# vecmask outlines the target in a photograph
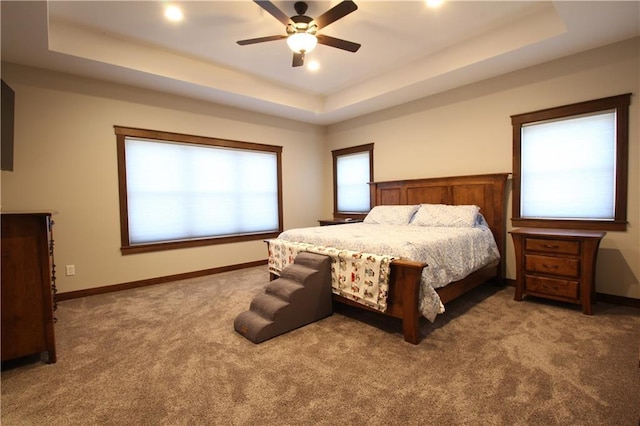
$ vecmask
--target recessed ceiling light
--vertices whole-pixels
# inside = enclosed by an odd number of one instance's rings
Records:
[[[426,5],[431,8],[436,8],[441,6],[444,2],[444,0],[426,0]]]
[[[173,22],[177,22],[182,20],[183,18],[183,13],[182,11],[179,7],[172,5],[165,7],[165,11],[164,14],[167,19]]]
[[[311,71],[315,71],[319,70],[320,66],[319,62],[315,60],[312,60],[307,63],[307,69]]]

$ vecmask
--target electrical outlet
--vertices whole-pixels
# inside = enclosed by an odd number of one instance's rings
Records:
[[[66,276],[74,276],[75,274],[75,265],[66,265]]]

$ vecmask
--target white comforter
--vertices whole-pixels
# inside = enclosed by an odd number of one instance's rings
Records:
[[[498,260],[500,256],[493,236],[488,227],[481,225],[471,228],[430,227],[406,225],[390,225],[356,223],[341,225],[293,229],[283,232],[278,238],[284,240],[379,254],[410,260],[423,262],[429,265],[423,270],[420,292],[420,312],[432,322],[438,314],[444,312],[444,307],[435,289],[462,278],[479,269]]]

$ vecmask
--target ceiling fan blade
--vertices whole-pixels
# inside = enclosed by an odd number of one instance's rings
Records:
[[[287,37],[286,35],[273,35],[275,36],[271,36],[249,39],[237,41],[237,44],[242,45],[247,45],[259,43],[284,39],[288,38]]]
[[[360,44],[337,38],[331,37],[326,35],[318,34],[316,37],[319,44],[322,44],[336,48],[352,52],[357,52],[361,46]]]
[[[258,5],[286,26],[293,22],[291,20],[289,17],[270,1],[254,0]]]
[[[356,4],[353,1],[347,0],[340,3],[312,21],[310,25],[316,25],[319,29],[327,26],[330,24],[354,11],[358,8]]]
[[[304,63],[304,54],[300,53],[295,53],[294,51],[293,56],[292,68],[293,67],[298,67],[303,65]]]

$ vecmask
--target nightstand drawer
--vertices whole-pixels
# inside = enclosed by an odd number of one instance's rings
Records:
[[[578,278],[580,269],[580,260],[576,258],[565,258],[526,254],[525,257],[525,270],[528,272],[533,272],[566,277],[573,277]]]
[[[579,282],[575,281],[564,280],[541,277],[527,275],[525,278],[525,291],[535,293],[564,297],[572,299],[579,299]]]
[[[537,251],[552,254],[558,253],[559,254],[567,254],[578,255],[580,252],[580,243],[577,241],[566,241],[545,239],[533,238],[525,238],[525,250],[530,251]]]

